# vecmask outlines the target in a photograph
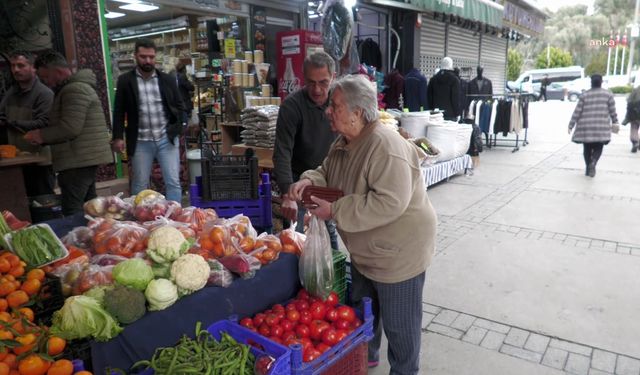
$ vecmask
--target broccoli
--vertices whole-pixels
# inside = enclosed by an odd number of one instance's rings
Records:
[[[141,291],[125,286],[119,285],[105,292],[104,301],[105,310],[111,314],[116,320],[123,324],[128,324],[132,323],[146,314],[146,300],[144,295]]]

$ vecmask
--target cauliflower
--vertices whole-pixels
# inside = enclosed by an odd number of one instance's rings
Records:
[[[149,304],[149,310],[151,311],[162,310],[174,304],[178,298],[177,286],[167,279],[161,278],[150,282],[145,292],[145,295]]]
[[[175,260],[171,267],[171,280],[177,285],[180,295],[187,295],[203,288],[206,284],[209,277],[210,271],[209,265],[203,257],[199,255],[190,253],[182,255]]]
[[[104,297],[104,302],[105,310],[111,314],[117,321],[123,324],[128,324],[132,323],[146,314],[146,300],[144,294],[140,291],[136,289],[120,285],[119,285],[114,288],[105,292]]]
[[[181,255],[185,253],[189,247],[189,243],[180,231],[174,227],[167,225],[154,229],[149,236],[147,251],[147,255],[155,262],[160,264],[169,263],[175,260]]]

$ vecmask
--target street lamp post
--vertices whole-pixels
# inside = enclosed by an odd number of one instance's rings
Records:
[[[629,51],[629,58],[627,71],[628,77],[628,82],[631,83],[632,71],[635,46],[635,42],[639,35],[638,24],[638,14],[640,10],[640,0],[636,0],[635,6],[634,19],[631,31],[631,41]]]

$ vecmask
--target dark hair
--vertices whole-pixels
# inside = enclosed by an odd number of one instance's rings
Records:
[[[153,40],[146,38],[141,38],[136,41],[135,46],[135,50],[133,50],[137,53],[140,47],[153,49],[155,52],[157,48]]]
[[[61,54],[53,50],[48,50],[38,55],[35,61],[35,68],[37,69],[41,68],[56,67],[71,68],[67,61],[65,57]]]
[[[9,53],[9,59],[14,59],[20,57],[24,57],[29,63],[29,64],[33,65],[35,61],[35,57],[33,53],[30,52],[25,50],[15,50]]]
[[[601,88],[603,79],[601,75],[599,74],[595,74],[591,76],[591,87],[594,88]]]
[[[175,70],[176,68],[176,72],[186,74],[186,65],[182,62],[178,62],[176,65]]]

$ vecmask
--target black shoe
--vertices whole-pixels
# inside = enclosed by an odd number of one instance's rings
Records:
[[[638,143],[633,143],[631,151],[632,153],[636,153],[638,150]]]
[[[593,177],[595,177],[596,174],[595,163],[590,163],[589,167],[588,168],[588,176]]]

